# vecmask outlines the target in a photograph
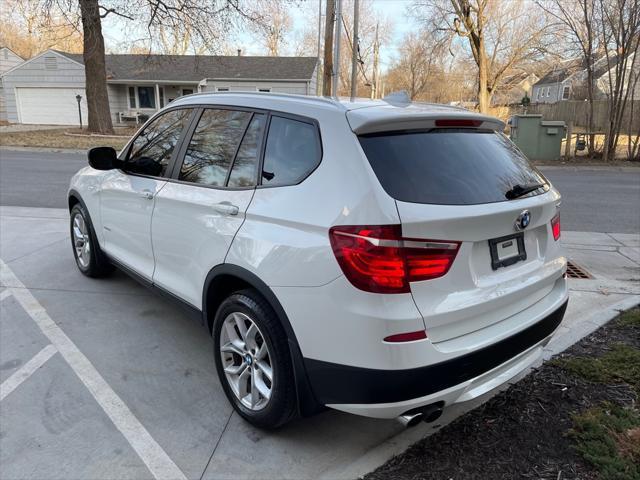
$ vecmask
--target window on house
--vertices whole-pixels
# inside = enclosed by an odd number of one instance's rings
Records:
[[[568,100],[570,96],[570,87],[568,86],[564,86],[563,90],[562,99],[564,100]]]
[[[137,86],[138,96],[138,108],[148,109],[152,109],[156,108],[155,96],[154,87],[148,86]]]
[[[130,87],[128,88],[129,108],[134,109],[136,108],[136,100],[135,87]]]
[[[193,89],[182,89],[182,95],[189,95],[194,93]]]
[[[258,88],[258,92],[263,92],[267,93],[271,92],[271,88]]]
[[[550,87],[547,87],[546,90],[546,97],[550,97]]]
[[[210,109],[206,109],[203,113],[189,143],[180,171],[179,180],[210,186],[224,186],[227,176],[237,148],[241,141],[252,115],[250,112]]]
[[[229,91],[229,87],[218,87],[217,86],[216,91],[221,92],[227,92]]]

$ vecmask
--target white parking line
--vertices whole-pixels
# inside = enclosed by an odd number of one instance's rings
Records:
[[[101,407],[139,456],[156,479],[179,480],[187,480],[182,472],[134,415],[123,401],[112,389],[88,359],[56,324],[41,305],[4,262],[0,258],[0,282],[5,285],[11,285],[17,287],[11,291],[13,296],[36,323],[43,333],[56,348],[71,368],[85,385]]]
[[[11,295],[11,291],[8,289],[6,289],[1,292],[0,293],[0,302],[4,300],[10,296]]]
[[[0,401],[1,401],[34,373],[49,359],[57,352],[56,348],[52,345],[48,345],[8,378],[0,385]]]

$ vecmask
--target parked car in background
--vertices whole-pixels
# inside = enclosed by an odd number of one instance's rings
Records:
[[[72,178],[69,193],[73,250],[79,270],[92,278],[107,274],[114,265],[187,307],[212,333],[216,368],[227,397],[241,416],[260,427],[274,427],[324,406],[376,418],[401,418],[406,425],[437,418],[445,406],[475,398],[509,380],[536,360],[562,320],[567,303],[566,260],[560,247],[560,195],[502,132],[502,121],[454,107],[365,100],[347,101],[276,94],[225,93],[181,97],[152,117],[118,155],[109,147],[91,150],[88,165]]]

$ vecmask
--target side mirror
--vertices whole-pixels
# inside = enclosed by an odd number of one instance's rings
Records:
[[[88,151],[88,162],[91,167],[98,170],[110,170],[116,168],[119,163],[115,149],[111,147],[94,147]]]

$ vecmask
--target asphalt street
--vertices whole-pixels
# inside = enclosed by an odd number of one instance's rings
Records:
[[[637,209],[640,204],[640,169],[560,167],[542,168],[542,171],[563,194],[562,217],[563,230],[601,232],[634,233],[640,232],[640,216]],[[85,155],[78,153],[19,151],[0,149],[0,205],[12,206],[65,208],[66,204],[66,193],[70,177],[87,162]]]

